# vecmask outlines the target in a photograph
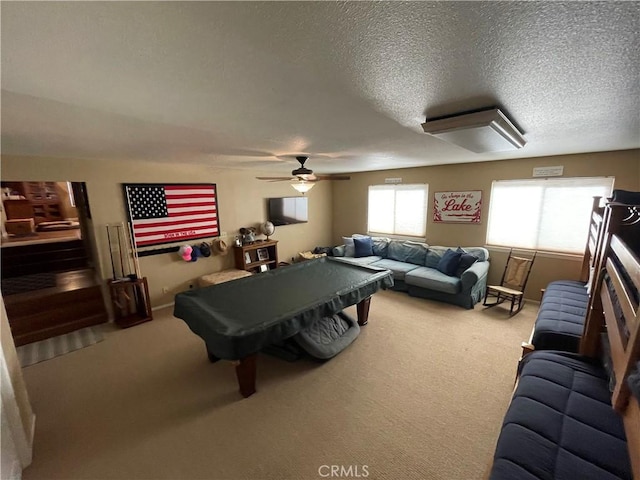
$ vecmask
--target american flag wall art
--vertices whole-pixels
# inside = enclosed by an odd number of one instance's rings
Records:
[[[123,187],[135,244],[137,248],[203,238],[219,236],[219,227],[216,188],[216,184],[124,184]]]

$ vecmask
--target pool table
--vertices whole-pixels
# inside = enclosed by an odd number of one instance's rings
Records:
[[[352,305],[357,304],[358,324],[363,325],[367,323],[371,296],[378,290],[393,287],[393,277],[389,270],[343,263],[329,257],[325,257],[271,270],[264,273],[178,294],[175,298],[174,316],[183,320],[193,332],[204,340],[210,361],[222,359],[234,361],[241,394],[246,398],[255,392],[256,356],[259,351],[267,346],[292,336],[308,326],[317,319],[333,315]]]

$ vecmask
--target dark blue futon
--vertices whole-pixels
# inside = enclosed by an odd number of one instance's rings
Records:
[[[531,342],[536,350],[560,350],[570,352],[578,352],[585,321],[588,302],[588,296],[585,284],[581,282],[565,280],[551,282],[547,287],[542,299],[537,317]]]
[[[520,366],[521,371],[519,381],[510,406],[506,414],[497,445],[490,480],[596,480],[633,479],[622,420],[613,410],[610,403],[611,394],[608,388],[608,376],[598,363],[576,354],[550,351],[535,351],[524,358]]]

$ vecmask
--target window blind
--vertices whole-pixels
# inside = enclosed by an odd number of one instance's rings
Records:
[[[426,213],[428,194],[428,184],[417,184],[399,185],[375,185],[369,187],[368,204],[368,231],[373,233],[421,237],[426,236]]]
[[[611,195],[614,177],[586,177],[580,178],[543,179],[494,181],[492,185],[487,233],[487,244],[501,246],[574,253],[583,252],[586,244],[590,214],[594,196],[606,197]]]

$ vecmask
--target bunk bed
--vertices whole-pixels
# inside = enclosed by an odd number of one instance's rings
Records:
[[[549,283],[544,291],[539,310],[529,341],[522,344],[523,355],[535,350],[560,350],[578,353],[585,322],[591,299],[590,292],[591,286],[596,280],[593,274],[596,270],[601,254],[602,241],[605,229],[604,207],[600,206],[601,196],[593,197],[593,203],[589,221],[588,236],[582,263],[580,280],[560,280]]]
[[[640,479],[640,411],[636,380],[640,361],[639,307],[640,301],[640,256],[624,240],[627,229],[633,229],[635,239],[640,219],[640,207],[615,204],[605,206],[598,253],[595,257],[592,286],[584,332],[580,344],[580,354],[556,351],[535,351],[525,356],[519,366],[519,375],[513,397],[502,426],[488,478],[492,480],[523,479]]]

